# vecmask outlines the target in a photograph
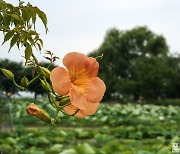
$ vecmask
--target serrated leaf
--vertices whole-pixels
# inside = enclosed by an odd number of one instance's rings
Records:
[[[6,26],[10,26],[11,20],[12,17],[8,15],[4,12],[3,16],[4,14],[4,25]]]
[[[25,53],[25,57],[26,61],[29,60],[32,55],[32,48],[28,42],[26,45]]]
[[[28,23],[31,18],[32,15],[31,10],[30,8],[25,7],[23,8],[22,9],[22,16],[24,20]]]
[[[34,10],[34,7],[33,9],[32,7],[31,12],[32,23],[35,25],[36,19],[36,14]]]
[[[4,42],[1,44],[3,44],[7,41],[13,36],[14,32],[15,31],[9,31],[9,33],[8,31],[4,37]]]
[[[34,41],[30,35],[28,38],[28,39],[32,46],[33,45],[35,44]]]
[[[40,52],[41,50],[41,46],[38,42],[37,45]]]
[[[41,44],[41,46],[43,46],[43,42],[42,39],[38,39]]]
[[[39,17],[43,23],[46,29],[46,33],[48,29],[47,28],[47,18],[45,13],[37,8],[36,11]]]
[[[4,26],[0,26],[0,30],[9,30],[9,27],[6,25],[2,25]]]
[[[31,30],[27,32],[31,35],[37,35],[39,34],[35,31]]]
[[[7,8],[8,8],[12,10],[13,10],[13,5],[9,3],[6,4]]]
[[[1,13],[0,14],[0,24],[3,20],[3,17]]]
[[[19,0],[19,5],[22,6],[24,2],[25,3],[26,2],[20,1]]]
[[[20,42],[17,42],[16,44],[19,50],[20,50]]]
[[[17,35],[13,35],[15,36],[11,39],[9,51],[7,52],[9,52],[14,45],[19,39],[19,34],[15,34]]]
[[[19,15],[15,14],[6,14],[16,19],[17,20],[21,21],[21,19]]]

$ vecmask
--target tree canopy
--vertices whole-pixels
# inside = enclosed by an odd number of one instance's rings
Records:
[[[171,56],[168,56],[169,50],[168,46],[164,37],[153,32],[146,27],[136,27],[132,29],[125,31],[121,31],[115,28],[108,30],[106,34],[103,42],[99,48],[93,52],[88,55],[95,57],[99,55],[104,54],[103,59],[99,60],[101,65],[100,66],[100,77],[102,77],[105,82],[107,86],[107,90],[105,95],[104,100],[133,100],[137,101],[141,98],[148,100],[153,98],[155,100],[159,98],[170,97],[174,97],[168,94],[168,90],[171,86],[175,86],[174,79],[176,73],[176,79],[178,75],[174,68],[175,67],[178,72],[180,69],[176,66],[180,63],[179,58],[175,58]],[[176,61],[172,62],[172,59],[176,59]]]

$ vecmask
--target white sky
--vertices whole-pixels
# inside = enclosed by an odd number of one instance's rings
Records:
[[[180,0],[45,0],[29,0],[30,3],[37,6],[45,12],[48,18],[48,23],[49,31],[46,36],[43,25],[39,23],[38,30],[41,34],[44,41],[44,47],[42,51],[49,50],[62,59],[65,54],[72,51],[77,51],[81,52],[86,53],[90,52],[99,47],[102,42],[106,32],[110,28],[115,27],[121,30],[131,29],[136,26],[146,26],[154,32],[158,34],[162,34],[167,40],[171,53],[180,52],[180,7]],[[8,58],[12,60],[18,61],[22,61],[23,51],[19,51],[15,46],[9,54],[7,51],[9,47],[9,43],[5,43],[7,44],[0,46],[0,58]],[[16,0],[6,0],[14,4],[19,2]],[[0,32],[0,44],[3,40],[3,36]],[[28,2],[28,0],[24,1]]]

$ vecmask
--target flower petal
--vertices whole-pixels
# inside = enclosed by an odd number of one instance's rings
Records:
[[[78,107],[74,107],[71,103],[70,105],[66,106],[63,108],[66,113],[70,115],[74,114],[77,108]]]
[[[81,113],[81,109],[79,112],[75,114],[76,117],[83,118],[85,117],[85,115]]]
[[[75,107],[71,104],[69,105],[65,107],[64,106],[64,110],[67,114],[71,115],[74,114],[77,108],[78,107]],[[76,114],[75,115],[76,117],[80,117],[81,118],[85,117],[84,113],[83,115],[80,109],[80,111]]]
[[[83,110],[81,110],[81,113],[85,115],[92,115],[96,112],[98,108],[100,103],[93,103],[89,102],[88,105],[87,109]]]
[[[76,107],[80,109],[86,109],[88,105],[88,102],[84,94],[79,88],[74,86],[70,91],[70,96],[71,104]]]
[[[88,59],[88,57],[84,54],[76,52],[71,52],[67,54],[63,59],[63,63],[66,67],[68,70],[79,70],[83,69],[87,67],[89,62]]]
[[[98,73],[99,68],[99,64],[96,60],[95,58],[89,57],[88,59],[89,63],[86,69],[87,73],[89,77],[96,77]]]
[[[61,95],[65,95],[68,94],[71,87],[71,81],[69,75],[69,74],[64,68],[60,67],[57,67],[51,71],[50,75],[50,79],[52,83],[53,88],[55,92]]]
[[[100,78],[96,77],[94,78],[92,78],[85,88],[84,91],[85,89],[85,95],[88,101],[93,103],[100,102],[102,99],[104,95],[106,88],[105,84],[104,83]]]
[[[39,108],[33,103],[32,103],[28,105],[26,109],[29,115],[30,114],[35,116],[39,116],[41,113],[40,108]]]

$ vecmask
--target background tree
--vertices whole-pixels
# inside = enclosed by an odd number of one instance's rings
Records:
[[[167,62],[167,64],[170,68],[171,66],[172,71],[171,82],[169,87],[167,88],[165,93],[166,93],[168,98],[180,98],[180,92],[179,94],[180,88],[180,55],[178,55],[172,56],[172,55],[168,57]]]
[[[101,65],[100,70],[100,76],[105,82],[107,86],[107,90],[105,95],[104,100],[120,100],[126,98],[131,98],[135,100],[138,100],[140,96],[147,98],[147,94],[150,97],[149,95],[154,89],[159,88],[159,84],[155,86],[147,87],[148,81],[146,84],[145,76],[149,79],[146,75],[150,75],[154,70],[156,74],[162,73],[161,74],[158,79],[160,80],[165,74],[169,74],[165,71],[166,67],[163,65],[166,65],[164,59],[166,59],[168,54],[168,46],[164,37],[156,34],[151,31],[146,27],[136,27],[131,30],[125,31],[120,31],[114,28],[108,31],[102,44],[98,49],[89,55],[95,57],[99,55],[103,54],[104,56],[102,60],[100,60]],[[163,68],[164,72],[158,72]],[[155,76],[152,78],[157,81]],[[143,93],[145,90],[148,94]],[[150,86],[151,82],[149,80],[149,86]],[[153,69],[157,67],[156,71]],[[155,95],[155,100],[157,97]]]
[[[140,58],[135,61],[137,62],[133,65],[132,66],[132,76],[131,80],[135,83],[136,83],[134,87],[131,92],[133,94],[135,101],[139,99],[140,96],[147,100],[152,100],[163,99],[168,97],[168,89],[170,89],[171,88],[174,75],[173,69],[169,66],[168,67],[167,58],[155,57],[155,56],[150,58],[148,57]]]

